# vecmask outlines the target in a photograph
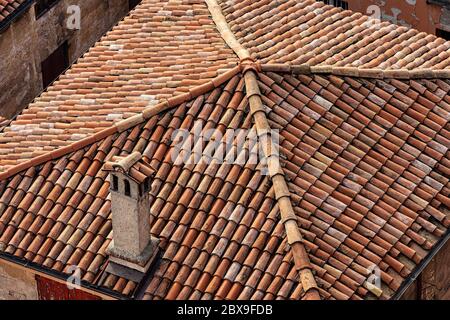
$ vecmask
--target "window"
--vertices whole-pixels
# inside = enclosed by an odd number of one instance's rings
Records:
[[[56,4],[59,0],[37,0],[36,3],[35,7],[36,19],[37,19],[46,13],[52,6]]]
[[[129,2],[129,10],[131,10],[135,8],[142,0],[131,0],[127,1]]]
[[[442,29],[437,28],[436,31],[436,36],[440,37],[446,40],[450,40],[450,32]]]
[[[113,175],[112,177],[113,179],[113,183],[112,190],[117,191],[118,191],[118,180],[117,176]]]
[[[43,86],[44,89],[48,87],[53,81],[57,79],[59,75],[65,71],[69,66],[68,51],[68,47],[67,42],[65,42],[57,49],[46,59],[41,63]]]
[[[335,6],[333,7],[338,7],[342,8],[346,10],[348,10],[348,3],[347,1],[337,0],[323,0],[324,3],[330,5]]]
[[[131,190],[129,181],[125,179],[124,182],[125,189],[124,192],[126,196],[130,196],[131,194]]]

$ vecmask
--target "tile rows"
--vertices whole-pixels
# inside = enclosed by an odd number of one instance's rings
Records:
[[[448,213],[450,188],[449,179],[450,157],[449,152],[450,80],[377,80],[330,76],[308,75],[291,76],[269,73],[260,75],[260,84],[266,97],[264,101],[271,110],[268,116],[272,127],[280,129],[281,141],[280,151],[285,157],[285,171],[292,194],[292,200],[302,226],[311,259],[317,269],[318,281],[331,296],[338,299],[375,298],[364,283],[368,273],[376,266],[381,271],[382,289],[381,298],[390,298],[416,266],[424,259],[429,251],[445,233],[450,225]]]
[[[372,19],[364,15],[326,5],[322,1],[308,0],[255,1],[247,0],[237,2],[232,0],[220,0],[219,2],[230,26],[235,35],[254,57],[264,63],[286,62],[298,64],[349,66],[366,68],[399,69],[430,68],[441,69],[450,67],[450,43],[440,38],[419,31]]]
[[[64,273],[74,264],[81,268],[83,279],[130,296],[136,287],[134,283],[103,272],[107,261],[105,251],[112,238],[110,215],[109,182],[103,164],[113,157],[139,151],[150,166],[156,170],[151,189],[151,213],[156,217],[150,233],[161,240],[162,256],[157,265],[157,269],[146,291],[146,299],[195,297],[212,298],[240,297],[249,298],[300,297],[301,293],[290,253],[285,241],[283,226],[277,222],[278,212],[270,180],[253,164],[244,159],[245,150],[238,154],[243,164],[204,164],[208,159],[203,157],[198,165],[174,165],[173,155],[176,139],[171,136],[176,128],[189,130],[218,128],[218,130],[251,128],[252,124],[240,76],[235,76],[225,86],[165,113],[156,116],[142,124],[38,168],[32,168],[0,184],[0,240],[7,252]],[[282,279],[288,283],[281,289],[276,285]]]
[[[20,5],[26,1],[24,0],[0,0],[0,27],[3,20],[4,20],[9,16],[16,10],[17,10]]]
[[[200,0],[143,0],[141,4],[128,16],[108,33],[46,91],[17,116],[0,134],[0,171],[89,136],[109,126],[113,123],[129,117],[162,100],[186,92],[191,88],[207,82],[237,64],[237,58],[226,45],[217,31],[205,3]]]
[[[137,284],[104,272],[108,259],[105,251],[112,238],[109,186],[105,163],[116,157],[139,151],[154,173],[150,193],[150,212],[155,217],[150,233],[160,239],[161,253],[145,289],[144,299],[301,299],[304,294],[286,237],[271,179],[263,173],[261,163],[247,160],[248,144],[238,153],[236,139],[231,150],[242,161],[224,164],[218,160],[217,141],[224,141],[226,129],[254,129],[242,76],[236,75],[220,87],[132,127],[72,153],[20,173],[0,183],[0,250],[60,272],[68,272],[71,265],[80,266],[84,280],[129,296],[134,294]],[[259,74],[259,83],[271,128],[279,130],[284,172],[290,188],[291,198],[319,286],[321,297],[325,299],[387,299],[394,293],[444,234],[450,225],[449,216],[444,213],[450,206],[448,121],[450,117],[450,80],[382,80],[320,75],[297,75],[267,72]],[[197,162],[181,161],[177,151],[181,133],[178,129],[193,133],[216,129],[213,137],[202,144],[204,152]],[[375,290],[366,282],[375,268],[381,273],[382,292]]]

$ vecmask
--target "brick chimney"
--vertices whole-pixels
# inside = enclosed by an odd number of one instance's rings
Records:
[[[112,216],[113,239],[107,251],[110,256],[107,272],[135,281],[140,281],[149,268],[157,253],[158,247],[158,240],[150,236],[150,228],[153,220],[150,211],[149,191],[151,183],[151,179],[155,172],[147,163],[142,160],[142,156],[139,152],[135,152],[126,157],[114,157],[111,162],[106,162],[104,170],[109,172]]]

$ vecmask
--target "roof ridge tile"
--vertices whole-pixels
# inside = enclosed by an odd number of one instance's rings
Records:
[[[250,107],[250,112],[255,123],[259,137],[264,139],[263,143],[269,143],[262,148],[268,162],[269,168],[269,174],[275,187],[275,196],[280,208],[282,220],[286,231],[287,239],[292,251],[296,267],[307,299],[320,300],[320,296],[315,278],[312,272],[312,268],[308,254],[304,245],[302,235],[296,219],[291,218],[295,216],[285,175],[280,163],[279,156],[273,153],[274,147],[270,138],[271,130],[261,96],[260,86],[257,80],[256,74],[262,71],[261,64],[255,61],[251,56],[249,52],[236,38],[227,21],[217,0],[205,0],[218,30],[226,43],[230,46],[240,59],[240,70],[244,77],[247,97]],[[308,69],[300,66],[299,70],[306,70]]]

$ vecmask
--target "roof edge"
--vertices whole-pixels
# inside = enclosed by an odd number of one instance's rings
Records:
[[[439,241],[429,253],[408,277],[403,282],[398,290],[394,295],[390,297],[390,300],[400,300],[408,289],[418,278],[421,273],[427,268],[429,264],[432,260],[440,251],[447,243],[450,239],[450,229],[447,229],[445,236]]]
[[[46,268],[33,262],[28,261],[24,259],[4,252],[0,252],[0,262],[7,263],[17,266],[18,268],[22,268],[29,269],[37,275],[43,276],[51,280],[59,282],[66,283],[71,274],[62,273],[49,268]],[[106,297],[110,300],[129,300],[130,298],[105,287],[90,283],[86,281],[82,280],[80,284],[81,290],[101,297],[102,298]]]
[[[18,19],[31,7],[34,2],[34,0],[28,0],[19,5],[19,7],[6,17],[0,24],[0,34],[4,32],[8,27]]]
[[[323,74],[340,76],[344,76],[364,78],[385,79],[397,79],[401,80],[420,79],[450,79],[450,69],[443,69],[439,70],[431,69],[416,69],[412,70],[406,69],[387,69],[387,70],[376,68],[369,69],[365,68],[349,67],[338,67],[326,65],[311,66],[304,64],[294,65],[286,63],[281,64],[260,64],[260,70],[267,72],[292,73],[295,74]]]
[[[172,97],[153,106],[146,108],[139,113],[126,119],[113,124],[112,126],[102,130],[88,137],[42,155],[38,156],[14,166],[0,173],[0,181],[6,180],[14,175],[26,170],[32,167],[40,165],[48,161],[55,160],[63,156],[79,150],[116,133],[120,133],[142,123],[155,115],[173,108],[181,104],[196,98],[201,95],[213,90],[241,72],[241,66],[236,66],[213,79],[203,84],[192,88],[186,93]]]

